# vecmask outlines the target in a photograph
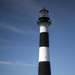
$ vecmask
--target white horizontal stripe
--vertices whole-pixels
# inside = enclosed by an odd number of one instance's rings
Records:
[[[50,61],[49,52],[49,47],[40,47],[39,50],[39,62],[42,61]]]
[[[40,33],[43,32],[48,32],[48,25],[40,25]]]

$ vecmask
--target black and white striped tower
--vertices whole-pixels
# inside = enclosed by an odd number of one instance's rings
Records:
[[[39,54],[39,62],[38,71],[38,75],[51,75],[50,62],[49,49],[49,37],[48,28],[51,24],[50,18],[48,16],[48,12],[49,12],[46,8],[45,10],[45,6],[43,9],[39,11],[40,13],[40,17],[37,22],[38,26],[39,24],[40,30],[40,41]]]

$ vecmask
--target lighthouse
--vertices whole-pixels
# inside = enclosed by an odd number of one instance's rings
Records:
[[[39,50],[39,58],[38,71],[38,75],[51,75],[50,61],[50,56],[49,52],[50,54],[49,49],[49,34],[48,29],[51,24],[51,21],[48,14],[49,12],[46,8],[45,10],[45,6],[43,9],[39,11],[40,15],[40,17],[38,19],[37,23],[40,28],[40,37]]]

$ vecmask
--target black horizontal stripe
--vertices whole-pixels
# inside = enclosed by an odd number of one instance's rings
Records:
[[[43,46],[49,47],[49,37],[48,32],[43,32],[41,33],[40,34],[40,47]]]
[[[39,62],[38,75],[51,75],[50,62]]]

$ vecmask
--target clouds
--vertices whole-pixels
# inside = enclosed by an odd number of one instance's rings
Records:
[[[0,24],[1,27],[12,31],[18,33],[26,33],[24,31],[13,26],[4,24]]]
[[[34,15],[31,14],[33,14],[37,11],[35,10],[39,11],[37,9],[40,7],[38,5],[35,1],[31,0],[33,1],[27,0],[9,0],[11,1],[7,0],[8,1],[3,0],[2,2],[1,0],[1,4],[0,2],[1,6],[0,9],[1,7],[0,12],[1,10],[0,15],[0,28],[5,29],[5,30],[14,32],[19,34],[32,35],[33,35],[38,33],[34,30],[30,28],[30,23],[28,22],[33,22],[34,24],[35,20],[36,16],[35,18]],[[22,26],[21,29],[20,27],[19,29],[18,24]],[[25,25],[26,28],[25,29],[23,28],[22,27],[25,27],[22,25]]]
[[[18,43],[11,41],[5,39],[1,39],[0,37],[0,43],[1,41],[4,42],[11,43],[17,45],[15,44],[19,44]]]
[[[0,5],[2,6],[0,7],[1,9],[0,10],[2,11],[0,13],[3,14],[3,17],[5,17],[5,16],[8,17],[9,15],[12,17],[14,16],[15,17],[19,18],[19,19],[24,19],[25,17],[27,18],[26,16],[31,17],[33,18],[33,15],[32,14],[34,14],[34,12],[36,12],[37,11],[38,12],[39,6],[37,2],[32,0],[31,2],[30,0],[10,0],[11,1],[7,0],[6,2],[5,0],[1,1]],[[22,14],[24,14],[22,15]],[[2,13],[1,13],[2,12]],[[6,16],[7,15],[7,16]]]
[[[28,51],[32,49],[33,52],[35,47],[33,43],[34,42],[33,39],[35,40],[35,38],[38,33],[36,30],[36,28],[32,25],[34,24],[36,26],[34,23],[36,20],[37,22],[37,17],[35,17],[37,9],[39,9],[39,7],[37,3],[33,0],[29,1],[31,0],[10,0],[4,1],[6,0],[1,0],[0,5],[0,12],[1,10],[0,15],[0,51],[1,57],[0,59],[8,60],[10,61],[0,61],[0,68],[2,65],[2,68],[5,64],[5,67],[8,66],[12,68],[13,67],[17,67],[19,66],[23,68],[25,67],[28,68],[26,67],[30,68],[30,67],[32,68],[37,67],[35,64],[17,61],[13,61],[13,59],[19,59],[24,60],[25,58],[28,62],[28,57],[26,57],[28,54],[29,53],[33,53],[30,51]],[[19,52],[19,50],[22,51],[20,50],[24,51],[23,50],[25,51],[24,56],[22,52],[22,55],[21,52],[19,53],[15,53],[16,49]],[[31,57],[32,55],[29,54]],[[32,60],[30,59],[29,59],[30,61]],[[11,59],[12,61],[9,60]],[[0,73],[1,75],[1,71]],[[22,56],[19,56],[20,55]]]
[[[28,67],[35,67],[37,66],[33,64],[29,64],[18,61],[13,61],[15,62],[9,61],[0,61],[0,65],[6,65],[11,66],[15,66]]]
[[[7,30],[21,34],[32,35],[36,33],[36,34],[38,33],[33,30],[29,28],[26,28],[25,30],[18,28],[14,26],[1,23],[0,24],[0,28],[3,28]]]
[[[30,0],[32,1],[28,0],[12,0],[12,2],[13,2],[17,5],[19,5],[19,7],[22,6],[27,9],[31,9],[32,11],[36,11],[39,7],[38,3],[36,1]],[[17,8],[18,8],[18,7],[17,6]]]

